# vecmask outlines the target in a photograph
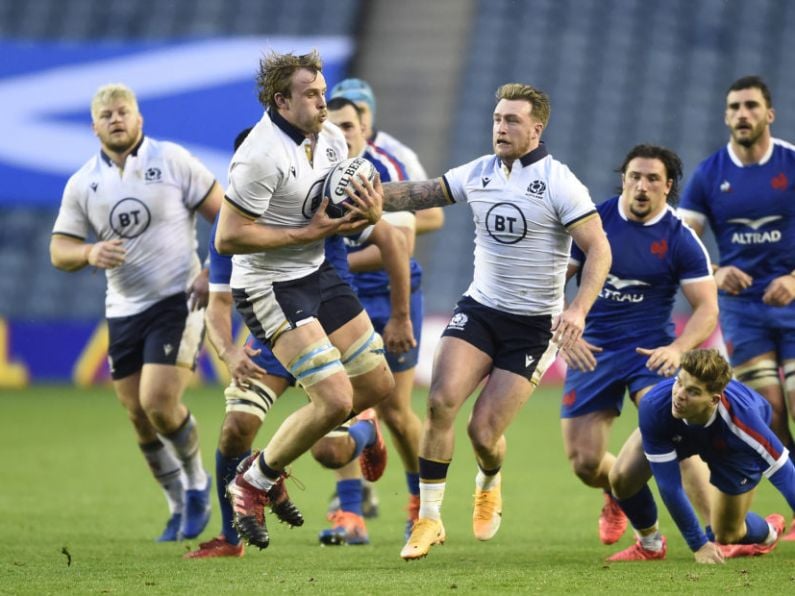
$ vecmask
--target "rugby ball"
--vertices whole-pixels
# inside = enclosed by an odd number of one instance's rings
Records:
[[[354,190],[352,182],[354,179],[361,182],[361,175],[371,182],[375,179],[376,171],[372,163],[363,157],[357,157],[344,160],[335,165],[327,174],[323,185],[322,196],[330,198],[326,211],[331,218],[338,218],[344,216],[347,212],[343,205],[352,201],[346,191],[349,187]]]

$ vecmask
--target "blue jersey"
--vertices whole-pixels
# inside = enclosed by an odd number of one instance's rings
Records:
[[[611,268],[604,286],[586,318],[584,339],[606,349],[617,349],[632,345],[655,347],[668,344],[674,340],[674,327],[671,317],[675,295],[680,285],[711,278],[711,268],[707,252],[695,233],[676,216],[671,208],[666,208],[661,215],[644,223],[628,220],[620,205],[620,197],[612,197],[597,206],[613,255]],[[582,266],[584,253],[574,244],[570,259]]]
[[[386,151],[369,143],[361,156],[373,163],[380,176],[382,182],[392,182],[406,179],[405,168],[396,158]],[[389,281],[387,273],[382,269],[376,271],[353,273],[353,288],[359,296],[373,296],[389,294]],[[417,290],[421,284],[422,270],[418,262],[412,257],[410,261],[411,291]],[[363,244],[353,241],[347,243],[349,251],[354,252],[363,248]]]
[[[743,166],[728,145],[699,164],[682,197],[681,208],[683,213],[709,222],[718,244],[721,265],[734,265],[754,278],[752,285],[739,296],[760,300],[769,281],[795,270],[795,147],[778,139],[772,139],[770,151],[758,164]]]
[[[697,453],[710,468],[710,482],[723,492],[729,494],[740,494],[752,490],[764,476],[769,477],[791,502],[795,496],[795,487],[791,481],[792,467],[788,452],[768,426],[771,416],[771,406],[762,396],[739,382],[732,380],[725,389],[710,420],[704,426],[689,424],[672,416],[672,392],[675,379],[668,379],[656,385],[641,399],[639,407],[639,423],[644,451],[649,462],[663,500],[692,550],[697,550],[707,541],[682,487],[678,460]],[[773,477],[781,470],[781,479],[788,477],[784,486]]]

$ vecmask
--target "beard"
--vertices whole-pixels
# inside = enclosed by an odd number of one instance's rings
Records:
[[[733,134],[734,140],[740,145],[746,148],[750,148],[760,139],[764,132],[766,124],[761,122],[755,126],[752,127],[747,135],[741,137],[737,134],[739,130],[750,130],[748,129],[734,129]]]

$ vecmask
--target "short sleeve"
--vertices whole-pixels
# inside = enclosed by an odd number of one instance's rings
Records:
[[[90,229],[90,223],[87,215],[84,209],[78,184],[74,176],[68,180],[63,193],[58,215],[54,224],[52,233],[70,236],[83,240],[87,239]]]
[[[272,197],[279,183],[281,176],[272,159],[265,157],[262,163],[254,163],[247,161],[231,162],[229,173],[229,182],[226,192],[226,197],[243,212],[254,217],[260,217],[268,208]]]
[[[214,176],[207,167],[183,147],[172,143],[168,143],[169,159],[182,191],[184,205],[191,210],[196,210],[207,196],[215,180]]]
[[[587,189],[566,166],[561,165],[560,170],[555,177],[555,183],[550,185],[550,198],[560,221],[565,227],[569,227],[592,214],[596,213],[596,208]]]
[[[683,223],[680,230],[680,236],[675,255],[677,272],[681,283],[685,283],[707,279],[712,277],[710,258],[704,245],[692,229]]]

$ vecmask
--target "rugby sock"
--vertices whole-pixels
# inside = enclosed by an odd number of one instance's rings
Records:
[[[353,513],[359,516],[363,515],[362,505],[363,495],[363,482],[361,478],[355,479],[345,479],[337,481],[337,493],[339,497],[341,511]]]
[[[349,427],[348,432],[354,442],[355,450],[351,460],[352,461],[358,457],[365,447],[372,445],[376,438],[375,426],[370,420],[363,420],[357,422]]]
[[[202,464],[199,446],[198,432],[195,419],[189,411],[185,420],[176,431],[159,437],[171,447],[180,463],[186,477],[186,490],[204,489],[207,485],[208,476]]]
[[[633,528],[637,530],[650,528],[656,525],[657,521],[657,507],[652,493],[648,485],[644,485],[642,489],[635,494],[625,499],[615,499],[628,518]]]
[[[745,520],[747,530],[747,534],[737,543],[742,544],[768,544],[774,540],[777,536],[776,531],[770,527],[766,520],[757,514],[752,512],[747,512]]]
[[[181,469],[179,461],[159,439],[153,442],[139,445],[152,474],[163,490],[167,501],[170,513],[182,513],[184,489],[181,474]]]
[[[654,531],[647,535],[638,535],[638,539],[642,547],[646,550],[658,552],[663,548],[663,544],[662,537],[655,525]]]
[[[499,472],[500,468],[495,471],[490,470],[486,471],[479,469],[476,478],[476,486],[481,490],[486,491],[500,486],[501,482],[501,476]]]
[[[217,495],[219,502],[222,524],[222,533],[228,543],[233,544],[239,544],[240,538],[233,526],[233,512],[232,507],[229,501],[226,497],[226,487],[229,482],[233,480],[236,474],[236,468],[241,461],[250,455],[250,450],[238,456],[226,456],[217,448],[215,462]]]
[[[716,539],[713,531],[710,525],[705,526],[705,534],[710,542],[716,542]]]
[[[419,487],[420,477],[418,472],[406,472],[406,478],[409,494],[414,495],[419,495],[420,491]]]
[[[446,475],[450,462],[442,462],[430,460],[420,457],[419,462],[420,476],[419,487],[421,503],[420,506],[419,517],[437,520],[441,520],[441,507],[444,496],[446,482]]]
[[[244,474],[244,479],[254,486],[267,492],[276,482],[282,472],[275,470],[266,464],[265,459],[265,453],[263,450],[259,456]]]

